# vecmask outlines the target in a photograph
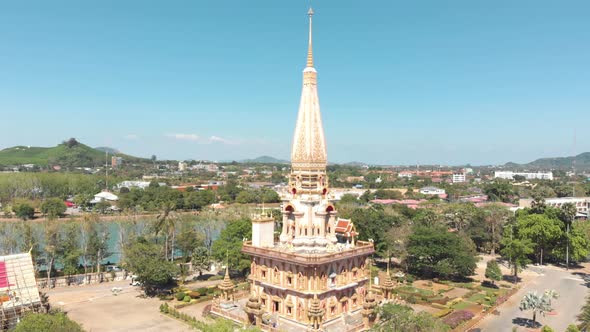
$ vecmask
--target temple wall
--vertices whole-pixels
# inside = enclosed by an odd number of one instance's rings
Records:
[[[271,313],[277,312],[283,318],[303,322],[307,322],[307,310],[314,293],[317,293],[322,306],[325,310],[324,322],[340,316],[342,313],[355,311],[361,309],[368,283],[368,278],[366,268],[366,255],[358,255],[342,260],[329,262],[316,268],[306,267],[265,257],[253,257],[251,265],[251,273],[250,278],[253,283],[252,290],[259,294],[265,311]]]

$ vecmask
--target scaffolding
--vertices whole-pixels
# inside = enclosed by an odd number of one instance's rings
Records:
[[[24,314],[30,311],[38,312],[42,307],[40,295],[37,286],[32,258],[30,253],[24,253],[4,256],[0,256],[0,330],[7,330],[13,328]]]

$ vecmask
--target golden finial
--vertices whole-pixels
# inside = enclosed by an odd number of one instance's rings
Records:
[[[226,275],[229,275],[229,251],[230,250],[226,249]]]
[[[371,272],[372,263],[371,265],[372,262],[370,258],[368,260],[370,261],[368,262],[369,268],[369,290],[371,290],[372,286],[372,270]]]
[[[309,37],[308,48],[307,67],[308,67],[312,68],[313,66],[312,42],[312,17],[314,14],[314,10],[310,7],[307,14],[308,14],[309,18]]]

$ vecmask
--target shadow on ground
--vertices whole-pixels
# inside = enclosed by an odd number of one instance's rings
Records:
[[[535,322],[533,326],[533,320],[531,319],[519,317],[512,319],[513,324],[529,328],[537,328],[542,326],[539,322]]]

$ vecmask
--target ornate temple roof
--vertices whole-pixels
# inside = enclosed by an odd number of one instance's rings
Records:
[[[257,315],[261,313],[261,303],[259,299],[259,296],[253,292],[252,292],[244,309],[245,312],[251,314]]]
[[[325,168],[327,163],[327,157],[325,137],[321,118],[318,94],[317,89],[317,73],[314,67],[313,61],[312,42],[312,20],[313,10],[308,11],[309,19],[309,34],[307,64],[304,70],[304,76],[303,87],[293,141],[291,159],[293,169],[308,169]]]
[[[224,278],[221,284],[219,284],[218,288],[224,291],[226,291],[231,290],[235,288],[235,286],[231,280],[229,275],[229,271],[227,266]]]
[[[320,300],[318,299],[317,294],[314,294],[314,298],[311,300],[310,307],[308,310],[308,316],[311,317],[319,318],[323,317],[324,313],[324,309],[321,306]]]
[[[353,236],[357,236],[358,234],[354,225],[351,219],[345,219],[339,218],[335,227],[335,232],[340,235],[342,235],[348,237]]]

